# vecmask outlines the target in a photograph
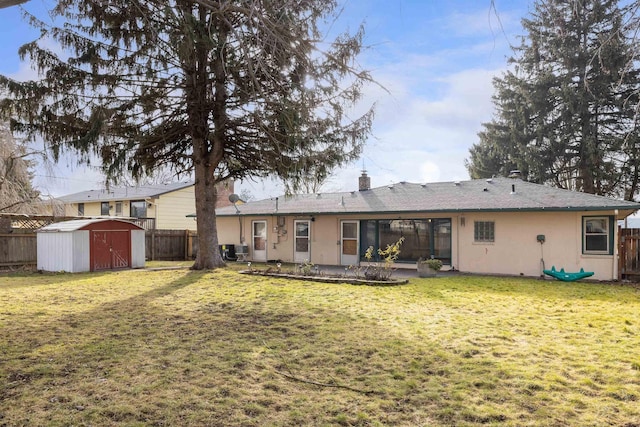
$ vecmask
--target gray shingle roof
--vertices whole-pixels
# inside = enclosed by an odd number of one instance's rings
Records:
[[[100,201],[127,200],[136,200],[156,197],[166,193],[182,189],[194,185],[192,181],[191,182],[154,185],[131,187],[112,188],[108,190],[90,190],[63,196],[57,199],[66,203],[70,203]]]
[[[238,206],[239,214],[233,206],[217,209],[217,215],[222,216],[249,215],[325,214],[370,213],[498,211],[574,211],[619,209],[632,211],[640,209],[640,203],[626,201],[583,193],[559,189],[509,178],[494,178],[490,180],[476,180],[422,184],[407,183],[403,182],[364,191],[295,195],[290,197],[281,197],[252,202]]]

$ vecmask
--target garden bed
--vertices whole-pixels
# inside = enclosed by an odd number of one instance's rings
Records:
[[[322,274],[316,275],[306,275],[293,273],[264,270],[251,269],[253,270],[244,270],[240,271],[240,274],[256,275],[308,281],[328,283],[343,283],[355,285],[382,286],[392,286],[405,284],[409,283],[407,279],[372,280],[364,278],[360,278],[351,276],[335,275],[326,275]]]

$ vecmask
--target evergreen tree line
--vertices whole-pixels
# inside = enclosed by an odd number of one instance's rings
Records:
[[[479,141],[472,146],[466,165],[472,178],[485,178],[493,176],[508,176],[511,170],[519,170],[523,178],[529,181],[584,192],[633,200],[638,194],[640,183],[639,159],[640,143],[639,125],[640,65],[636,58],[640,51],[637,12],[640,2],[623,3],[613,0],[539,0],[534,3],[531,14],[521,21],[525,32],[509,60],[509,70],[494,79],[494,118],[478,133]]]

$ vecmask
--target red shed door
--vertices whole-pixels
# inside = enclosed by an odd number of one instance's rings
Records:
[[[112,268],[116,269],[123,268],[130,268],[130,231],[113,231],[110,233],[111,237],[111,256]]]
[[[128,230],[116,231],[117,230],[103,231],[100,230],[96,231],[91,231],[91,245],[90,249],[91,271],[107,270],[121,268],[128,268],[130,265],[130,235]]]

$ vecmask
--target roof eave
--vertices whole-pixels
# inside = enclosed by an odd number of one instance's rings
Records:
[[[635,207],[625,206],[617,206],[563,207],[547,207],[537,208],[533,207],[521,208],[461,208],[413,210],[396,210],[374,211],[349,211],[345,210],[339,211],[316,211],[294,212],[289,211],[267,212],[251,212],[245,213],[241,212],[229,213],[216,213],[217,217],[257,216],[304,215],[376,215],[399,214],[449,213],[500,212],[561,212],[602,211],[621,210],[633,212],[640,210],[640,204]]]
[[[154,199],[160,196],[187,188],[196,184],[191,181],[175,188],[164,190],[146,195],[125,195],[111,196],[102,198],[98,197],[94,198],[88,198],[88,194],[85,198],[65,198],[70,196],[64,196],[56,198],[64,203],[81,203],[92,202],[115,201],[130,201],[143,199],[146,200],[152,198]],[[101,191],[100,189],[95,191]]]

